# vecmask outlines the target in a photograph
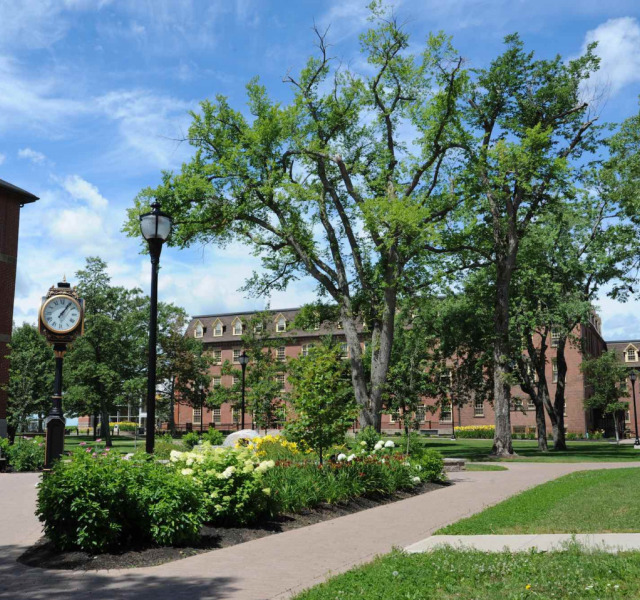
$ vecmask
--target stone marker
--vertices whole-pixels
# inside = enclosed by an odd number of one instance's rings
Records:
[[[245,429],[232,433],[227,436],[222,445],[225,447],[231,447],[235,446],[236,442],[241,439],[252,439],[260,436],[256,431],[249,429]]]

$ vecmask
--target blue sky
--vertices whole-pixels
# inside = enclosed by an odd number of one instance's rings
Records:
[[[139,255],[139,243],[119,233],[127,210],[140,188],[159,183],[161,169],[175,169],[190,156],[190,147],[177,141],[185,135],[189,124],[188,110],[197,109],[198,102],[221,92],[237,108],[244,107],[244,85],[257,74],[273,96],[286,102],[290,92],[281,79],[289,70],[296,72],[315,48],[311,25],[328,26],[333,55],[358,68],[358,36],[367,26],[367,0],[206,0],[20,0],[0,0],[0,177],[39,195],[41,201],[23,208],[14,316],[17,322],[35,322],[41,295],[65,273],[70,280],[87,255],[99,255],[109,263],[113,283],[149,289],[149,258]],[[589,41],[598,40],[602,64],[598,83],[608,91],[600,107],[602,120],[619,121],[637,111],[640,91],[640,4],[635,0],[444,0],[399,0],[393,3],[398,18],[406,23],[416,49],[430,31],[445,30],[472,67],[486,65],[500,50],[504,35],[518,30],[528,47],[541,56],[576,56]],[[237,289],[258,264],[241,245],[224,248],[199,247],[186,250],[164,249],[160,282],[160,298],[183,305],[191,314],[261,308],[265,300],[245,298]],[[640,302],[620,304],[602,297],[600,303],[605,339],[640,337]],[[270,300],[273,308],[297,305],[314,298],[314,284],[302,280]]]

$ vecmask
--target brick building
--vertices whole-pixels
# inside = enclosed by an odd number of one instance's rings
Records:
[[[26,204],[34,202],[39,199],[32,194],[5,181],[0,179],[0,289],[2,293],[0,297],[0,437],[7,437],[7,394],[2,388],[8,381],[9,376],[8,345],[11,338],[17,262],[20,209]]]
[[[601,335],[601,321],[595,313],[589,323],[578,327],[574,333],[577,342],[567,344],[565,354],[567,363],[565,424],[569,432],[582,434],[597,428],[603,428],[603,417],[584,410],[583,402],[590,392],[580,368],[583,350],[592,356],[598,356],[607,349],[607,344]],[[236,359],[241,353],[243,328],[254,313],[249,312],[193,316],[185,334],[202,340],[207,351],[212,353],[217,363],[211,368],[215,386],[230,387],[233,383],[231,375],[221,375],[222,364],[227,360],[239,366]],[[277,354],[284,360],[304,354],[309,344],[317,343],[322,336],[329,334],[344,341],[344,333],[334,324],[320,324],[315,331],[297,330],[290,327],[299,309],[269,310],[271,316],[267,325],[272,338],[282,337],[283,343]],[[478,402],[455,408],[454,414],[445,407],[430,411],[433,400],[425,399],[425,408],[419,416],[421,430],[442,433],[450,433],[455,418],[455,425],[494,425],[494,412],[491,404]],[[241,416],[225,403],[218,409],[211,410],[205,407],[201,410],[179,403],[175,407],[174,416],[176,424],[181,429],[213,426],[225,430],[236,429]],[[518,386],[512,390],[514,403],[511,419],[514,433],[535,432],[535,412],[527,397]],[[547,374],[552,398],[555,393],[556,383],[555,343],[552,335],[549,341]],[[381,424],[383,431],[392,432],[401,428],[401,423],[391,415],[383,414]],[[360,329],[362,349],[370,338],[368,332]],[[635,357],[640,368],[640,342],[638,342]],[[245,415],[245,425],[251,427],[251,415]],[[283,377],[283,392],[290,386]],[[633,413],[626,416],[633,426]]]

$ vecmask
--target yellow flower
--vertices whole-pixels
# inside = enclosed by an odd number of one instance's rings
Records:
[[[525,589],[529,590],[529,588],[530,590],[532,586],[529,584],[528,583],[525,587]]]

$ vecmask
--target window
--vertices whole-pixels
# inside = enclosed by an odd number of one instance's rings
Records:
[[[259,322],[254,325],[254,333],[262,333],[263,329],[263,323],[261,322]]]
[[[512,407],[513,405],[513,410],[520,411],[524,410],[523,409],[523,402],[521,398],[517,397],[513,399]]]
[[[282,346],[277,348],[276,352],[277,360],[280,361],[285,361],[286,355],[285,357],[286,347]]]
[[[223,327],[222,322],[218,319],[214,322],[213,327],[213,337],[221,337],[223,334]]]
[[[557,359],[552,359],[552,383],[557,383],[558,381],[558,372]]]
[[[450,401],[442,404],[441,408],[441,412],[440,421],[443,422],[452,422],[452,407]]]
[[[301,355],[304,356],[308,356],[310,350],[313,346],[313,344],[309,343],[307,344],[303,344],[301,350]]]
[[[417,407],[416,414],[415,413],[416,419],[419,423],[424,423],[426,420],[426,407],[424,406],[419,406],[421,407]]]
[[[216,388],[221,386],[221,377],[219,376],[213,376],[212,379],[212,384],[213,388]]]
[[[240,421],[241,413],[240,409],[236,408],[232,408],[232,419],[234,423],[238,423]]]
[[[243,331],[243,326],[242,321],[238,318],[237,318],[233,320],[232,325],[232,335],[237,336],[238,336],[242,335]]]
[[[349,358],[349,351],[347,343],[344,342],[340,344],[341,353],[341,357],[344,361],[345,360]]]
[[[398,411],[389,414],[389,419],[390,423],[395,423],[400,419],[400,415]]]
[[[338,321],[337,324],[337,328],[338,330],[342,330],[343,328],[342,322],[340,321]]]
[[[194,337],[197,338],[201,338],[203,337],[204,329],[201,323],[198,321],[194,329]]]
[[[212,422],[217,424],[221,423],[221,409],[219,408],[214,408],[212,411]]]
[[[628,346],[625,353],[626,357],[625,358],[626,362],[636,362],[637,360],[637,348],[634,348],[636,347],[631,345],[629,346]]]
[[[286,406],[280,406],[282,407],[278,407],[275,411],[275,418],[277,423],[286,423],[287,417],[287,415]]]
[[[484,417],[484,405],[482,399],[475,399],[474,404],[474,417]]]
[[[280,373],[276,375],[276,380],[279,384],[281,390],[284,390],[285,388],[285,375],[281,373]]]
[[[214,364],[221,364],[222,360],[222,354],[221,350],[213,350],[212,353],[213,360]]]
[[[202,419],[202,412],[201,408],[194,408],[193,411],[193,423],[196,424],[200,424]]]
[[[528,401],[527,406],[527,410],[535,411],[535,404],[531,398],[529,398]]]
[[[560,337],[560,333],[557,331],[552,330],[551,333],[551,347],[557,347]]]
[[[233,361],[234,363],[238,363],[239,362],[239,358],[241,354],[241,349],[236,348],[234,349],[233,350]]]
[[[232,384],[235,385],[239,384],[240,383],[240,379],[238,376],[234,375],[232,377]]]
[[[276,318],[275,322],[276,326],[276,332],[285,332],[286,330],[287,323],[285,317],[281,314],[279,314]]]

